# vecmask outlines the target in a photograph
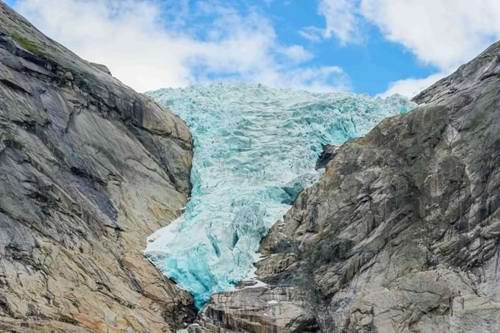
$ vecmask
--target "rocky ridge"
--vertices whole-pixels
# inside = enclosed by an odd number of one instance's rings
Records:
[[[192,141],[188,129],[180,119],[113,78],[105,66],[87,62],[47,37],[0,1],[0,332],[170,332],[193,316],[191,297],[161,275],[142,255],[147,235],[167,224],[181,213],[190,192],[189,179],[192,155]]]
[[[407,114],[386,119],[365,136],[348,142],[331,152],[326,151],[319,166],[327,160],[326,172],[320,181],[300,194],[293,207],[272,229],[260,246],[264,259],[257,263],[257,278],[263,282],[252,286],[244,284],[235,291],[215,295],[201,313],[197,323],[189,327],[189,332],[385,332],[500,332],[500,250],[500,41],[450,76],[438,82],[414,98],[419,107]]]

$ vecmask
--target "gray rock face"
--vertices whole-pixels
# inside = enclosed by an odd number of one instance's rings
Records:
[[[146,236],[179,215],[189,195],[189,178],[192,154],[192,143],[190,133],[182,121],[144,96],[136,93],[111,76],[107,68],[81,59],[60,45],[44,36],[26,21],[0,2],[0,332],[169,332],[193,315],[191,297],[164,278],[142,256]]]
[[[421,105],[411,113],[386,119],[364,137],[350,141],[340,147],[328,163],[325,174],[317,184],[302,192],[282,222],[276,224],[262,244],[261,251],[265,257],[258,265],[257,276],[268,285],[256,289],[242,288],[234,292],[214,296],[204,311],[195,329],[199,331],[216,331],[213,327],[222,327],[220,331],[275,332],[495,332],[500,332],[500,209],[500,42],[492,46],[474,60],[420,94],[414,100]]]

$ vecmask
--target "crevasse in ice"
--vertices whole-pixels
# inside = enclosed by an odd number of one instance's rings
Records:
[[[186,121],[192,131],[194,142],[194,155],[191,181],[193,186],[191,198],[183,215],[166,227],[149,236],[146,255],[166,275],[192,294],[198,307],[202,306],[214,292],[230,290],[235,284],[251,275],[260,241],[272,225],[284,215],[299,192],[320,176],[320,171],[315,171],[315,164],[324,143],[339,144],[365,133],[385,117],[408,111],[412,103],[396,95],[385,99],[344,93],[316,94],[307,92],[266,88],[260,85],[234,84],[215,84],[181,89],[163,89],[149,94],[158,102],[168,107]]]

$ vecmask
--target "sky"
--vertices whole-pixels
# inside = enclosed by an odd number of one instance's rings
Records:
[[[410,97],[473,58],[492,43],[500,38],[500,0],[224,0],[7,0],[6,2],[29,20],[43,32],[86,59],[107,65],[115,77],[141,92],[167,87],[179,87],[223,81],[239,81],[265,84],[272,87],[302,89],[319,92],[340,90],[382,96],[398,93]]]

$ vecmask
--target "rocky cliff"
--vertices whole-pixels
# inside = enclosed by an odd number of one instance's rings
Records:
[[[386,119],[364,137],[346,143],[329,155],[325,173],[320,181],[300,194],[293,207],[273,228],[260,247],[264,259],[257,264],[257,277],[266,284],[242,286],[236,291],[214,295],[201,314],[198,323],[189,327],[192,332],[244,331],[249,332],[490,332],[500,332],[500,251],[500,41],[449,77],[440,81],[413,99],[421,105],[410,113]]]
[[[136,93],[111,76],[105,66],[89,63],[43,35],[0,1],[0,332],[169,332],[192,315],[192,301],[190,296],[165,279],[142,256],[146,236],[179,215],[188,198],[192,148],[190,132],[182,121],[144,96]]]

